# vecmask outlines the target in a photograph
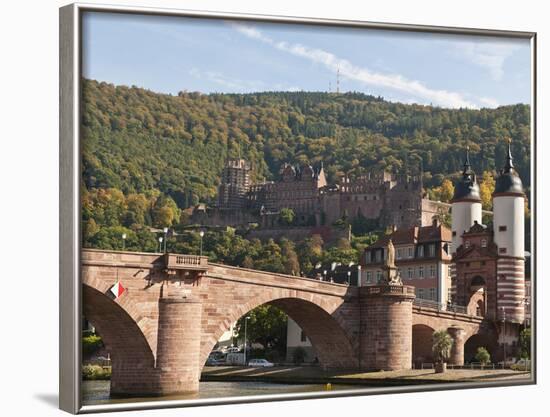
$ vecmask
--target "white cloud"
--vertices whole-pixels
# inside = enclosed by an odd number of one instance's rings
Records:
[[[454,52],[455,56],[466,60],[475,65],[487,70],[494,81],[501,81],[504,74],[504,64],[507,58],[511,56],[520,46],[510,42],[487,42],[477,40],[473,41],[463,41],[453,44]]]
[[[479,106],[460,93],[451,91],[431,88],[417,80],[412,80],[398,74],[389,74],[372,71],[368,68],[355,65],[348,60],[339,57],[328,51],[299,44],[290,44],[286,42],[278,42],[268,37],[252,26],[241,24],[231,23],[232,27],[240,33],[248,37],[270,45],[277,49],[322,65],[332,71],[339,70],[342,77],[368,85],[389,89],[402,94],[406,94],[414,97],[417,103],[426,104],[430,103],[445,107],[457,108],[461,107],[478,108]],[[492,99],[485,98],[479,102],[487,105]],[[487,65],[492,60],[486,59]],[[493,99],[492,103],[497,103]]]
[[[189,74],[198,79],[203,79],[219,85],[232,92],[253,92],[273,90],[274,91],[299,91],[298,87],[288,85],[283,83],[279,83],[269,87],[265,82],[256,80],[246,80],[231,78],[219,72],[211,71],[202,71],[195,67],[189,70]]]
[[[484,105],[484,107],[486,107],[495,108],[499,106],[499,102],[495,99],[487,97],[480,97],[479,99],[480,103]]]

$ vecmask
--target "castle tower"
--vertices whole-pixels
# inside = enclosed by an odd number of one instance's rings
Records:
[[[222,209],[243,209],[246,205],[246,194],[250,185],[250,175],[251,167],[249,162],[242,159],[228,159],[221,175],[221,182],[218,188],[218,207]]]
[[[493,197],[493,207],[494,241],[498,248],[497,274],[498,312],[499,320],[504,316],[508,322],[522,323],[524,319],[525,277],[524,268],[525,264],[524,251],[524,212],[525,196],[521,180],[514,168],[509,141],[507,155],[505,164],[496,181]]]
[[[482,224],[482,207],[479,188],[475,174],[472,170],[469,158],[469,148],[467,148],[462,177],[456,184],[452,201],[451,199],[452,209],[452,254],[456,253],[457,248],[462,244],[462,234],[470,228],[476,222]]]

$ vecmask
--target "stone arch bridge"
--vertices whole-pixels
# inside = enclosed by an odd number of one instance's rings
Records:
[[[326,367],[373,370],[410,369],[414,350],[424,354],[427,349],[425,339],[431,340],[433,330],[448,329],[455,340],[450,363],[463,364],[465,342],[473,337],[493,338],[494,330],[491,324],[478,317],[413,306],[414,288],[407,286],[378,286],[356,287],[304,278],[208,263],[207,258],[189,255],[123,252],[83,249],[82,254],[83,314],[97,329],[111,355],[113,367],[111,386],[111,394],[130,395],[160,395],[197,390],[202,368],[214,345],[231,324],[252,309],[266,303],[279,307],[297,322],[310,339],[321,365]],[[116,300],[111,294],[110,289],[118,280],[127,290]]]

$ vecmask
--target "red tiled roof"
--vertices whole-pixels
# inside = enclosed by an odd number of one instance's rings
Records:
[[[389,240],[391,239],[394,245],[410,244],[414,244],[428,242],[446,241],[451,242],[451,230],[442,225],[431,225],[420,227],[416,226],[408,229],[398,229],[387,235],[383,236],[371,245],[368,248],[381,248],[386,247]]]

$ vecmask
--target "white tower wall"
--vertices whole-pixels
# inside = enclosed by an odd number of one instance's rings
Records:
[[[494,240],[499,249],[499,255],[503,256],[524,257],[524,198],[520,196],[496,196],[493,200],[493,213],[494,235]],[[505,253],[500,250],[503,248],[507,249]],[[501,227],[506,227],[506,230],[501,230]]]
[[[497,303],[497,315],[498,319],[520,324],[524,322],[525,314],[525,282],[524,247],[524,197],[516,195],[498,196],[493,198],[494,234],[494,240],[498,248],[499,258],[497,262],[497,292],[499,296]],[[507,230],[502,230],[503,226]],[[501,249],[506,249],[505,253]]]
[[[482,222],[482,207],[481,202],[463,201],[460,201],[452,203],[452,249],[451,253],[454,254],[456,250],[462,243],[462,234],[469,229],[474,223],[476,220],[480,225]]]

